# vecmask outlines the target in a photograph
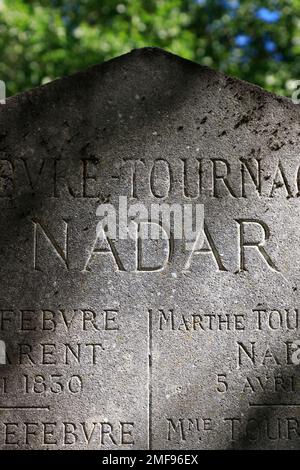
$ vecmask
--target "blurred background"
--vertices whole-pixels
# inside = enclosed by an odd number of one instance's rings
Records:
[[[184,57],[254,83],[282,95],[290,96],[300,77],[300,0],[271,0],[267,1],[245,0],[54,0],[47,1],[27,0],[0,0],[0,79],[6,82],[8,96],[12,95],[122,54],[138,47],[157,46]]]

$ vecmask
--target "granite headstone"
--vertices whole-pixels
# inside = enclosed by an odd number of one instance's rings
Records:
[[[13,97],[0,106],[0,284],[0,329],[1,351],[0,380],[0,449],[277,449],[300,448],[300,387],[298,343],[300,336],[300,110],[291,100],[268,93],[260,88],[154,48],[145,48]],[[181,208],[199,205],[205,212],[198,246],[173,237],[142,240],[98,237],[99,207],[119,207],[121,196],[128,206],[157,204]]]

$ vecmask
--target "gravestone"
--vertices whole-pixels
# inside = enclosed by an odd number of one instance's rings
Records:
[[[74,75],[7,99],[0,109],[0,161],[1,275],[0,326],[1,351],[7,352],[0,366],[0,449],[274,449],[300,448],[300,381],[297,342],[299,338],[300,238],[299,108],[289,100],[155,48],[144,48]],[[98,207],[118,207],[121,195],[128,205],[177,204],[177,208],[199,205],[205,212],[198,245],[179,239],[120,239],[98,234]]]

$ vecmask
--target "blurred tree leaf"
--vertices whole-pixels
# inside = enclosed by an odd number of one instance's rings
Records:
[[[134,48],[148,46],[157,46],[187,58],[257,84],[280,94],[290,94],[293,80],[300,79],[300,0],[269,0],[265,1],[231,0],[56,0],[50,1],[0,0],[0,78],[6,82],[9,95],[25,90],[127,52]]]

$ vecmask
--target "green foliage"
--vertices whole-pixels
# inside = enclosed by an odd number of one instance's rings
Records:
[[[127,52],[134,48],[146,46],[158,46],[182,56],[257,84],[277,93],[289,95],[293,80],[300,80],[300,0],[239,1],[203,0],[55,0],[50,1],[0,0],[0,78],[6,82],[9,95],[19,92]],[[275,21],[266,21],[256,16],[261,6],[280,13],[280,18]]]

